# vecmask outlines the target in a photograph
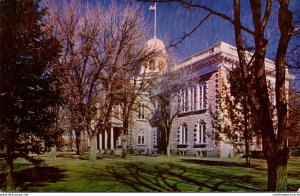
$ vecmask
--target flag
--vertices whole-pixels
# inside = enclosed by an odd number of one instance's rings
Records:
[[[156,10],[156,6],[155,5],[151,5],[149,8],[149,10]]]

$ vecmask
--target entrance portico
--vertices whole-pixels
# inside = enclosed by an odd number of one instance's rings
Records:
[[[120,127],[112,127],[108,130],[106,130],[99,134],[97,138],[97,149],[100,150],[106,150],[108,149],[113,150],[117,148],[119,146],[121,146],[120,140],[120,136],[122,132],[122,128]]]

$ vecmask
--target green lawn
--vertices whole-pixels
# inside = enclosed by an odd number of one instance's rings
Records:
[[[119,158],[105,158],[91,162],[86,160],[82,160],[69,158],[46,158],[46,162],[44,166],[35,169],[23,160],[17,160],[15,165],[16,171],[16,182],[19,190],[29,192],[133,192],[157,192],[162,191],[173,192],[196,192],[200,191],[205,192],[261,192],[266,191],[267,185],[267,173],[265,161],[261,160],[251,160],[252,167],[248,168],[244,167],[244,159],[210,159],[182,157],[173,157],[169,158],[161,156],[156,157],[136,156],[129,156],[126,160]],[[300,158],[291,158],[288,167],[288,187],[289,191],[297,191],[300,186]],[[4,172],[0,171],[0,189],[3,189],[4,181]]]

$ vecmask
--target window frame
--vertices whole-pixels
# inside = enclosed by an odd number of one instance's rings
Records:
[[[201,120],[203,121],[197,122],[196,127],[196,136],[195,134],[196,139],[195,143],[198,144],[207,144],[207,127],[205,121]]]
[[[139,102],[139,106],[137,107],[139,107],[138,112],[138,119],[144,120],[145,118],[145,107],[143,102]]]
[[[137,137],[137,145],[145,145],[145,133],[144,129],[140,129]]]
[[[185,88],[181,89],[180,94],[179,112],[181,113],[185,113],[199,111],[208,109],[207,108],[207,85],[205,81],[203,81]]]
[[[180,125],[179,139],[179,143],[180,145],[184,145],[188,144],[188,125],[185,123],[184,123]]]

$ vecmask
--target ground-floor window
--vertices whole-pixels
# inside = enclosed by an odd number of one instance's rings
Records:
[[[203,121],[199,121],[201,122],[197,122],[195,126],[195,135],[194,133],[195,138],[195,142],[199,144],[205,144],[206,142],[206,123]]]
[[[187,144],[188,139],[187,134],[188,136],[188,127],[186,123],[183,123],[179,128],[179,136],[178,134],[179,140],[179,144]]]
[[[138,135],[138,144],[140,145],[145,144],[145,134],[144,129],[140,129]]]

